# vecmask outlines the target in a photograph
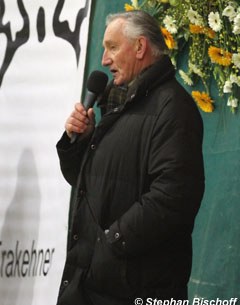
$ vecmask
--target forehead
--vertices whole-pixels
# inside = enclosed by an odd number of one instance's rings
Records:
[[[121,18],[118,18],[109,23],[109,24],[106,29],[104,34],[103,41],[104,44],[110,42],[108,41],[113,41],[118,40],[122,38],[125,38],[123,34],[123,30],[125,25],[125,20]]]

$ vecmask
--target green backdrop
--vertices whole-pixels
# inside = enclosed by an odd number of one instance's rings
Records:
[[[215,300],[218,298],[225,300],[235,297],[240,299],[240,186],[240,119],[239,114],[232,115],[226,105],[226,101],[217,96],[217,92],[214,83],[212,87],[214,94],[213,98],[219,102],[216,105],[216,109],[212,114],[208,114],[201,112],[204,122],[205,135],[204,136],[204,154],[206,181],[206,188],[204,197],[200,211],[197,217],[193,235],[193,249],[194,249],[192,274],[189,286],[189,295],[190,299],[196,297],[206,298],[208,300]],[[87,59],[85,74],[86,79],[92,70],[100,69],[106,72],[108,71],[101,67],[101,59],[103,50],[102,45],[102,40],[105,24],[105,18],[107,14],[123,10],[125,1],[121,0],[93,0]],[[181,68],[186,65],[186,56],[183,55],[180,64]]]

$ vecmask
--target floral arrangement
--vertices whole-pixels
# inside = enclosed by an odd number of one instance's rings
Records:
[[[179,70],[179,74],[183,81],[187,86],[194,87],[199,81],[202,85],[203,91],[192,90],[192,96],[200,108],[206,112],[212,112],[214,109],[214,101],[211,95],[210,89],[211,79],[215,79],[217,85],[219,100],[225,100],[230,108],[232,112],[236,112],[240,98],[240,9],[239,0],[202,0],[201,3],[197,0],[132,0],[129,4],[125,3],[125,10],[144,10],[156,18],[158,21],[168,47],[170,56],[173,63],[177,68],[178,59],[182,49],[186,46],[188,49],[188,66],[186,71]]]

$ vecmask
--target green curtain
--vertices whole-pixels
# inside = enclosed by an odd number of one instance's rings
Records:
[[[204,197],[201,208],[197,217],[193,235],[193,266],[189,288],[189,295],[190,299],[197,297],[204,298],[210,301],[218,298],[222,300],[227,300],[234,297],[240,299],[240,119],[239,114],[231,114],[229,109],[226,105],[226,100],[218,96],[216,85],[212,82],[213,98],[218,101],[215,111],[209,114],[201,112],[204,123],[204,155],[206,182],[206,188]],[[93,0],[92,9],[88,51],[85,73],[85,81],[90,72],[97,69],[107,72],[101,65],[101,59],[103,50],[102,45],[102,41],[105,25],[105,18],[107,14],[125,10],[124,9],[125,0]],[[179,67],[184,69],[187,60],[186,51],[182,54]],[[181,83],[181,79],[177,76],[178,79]],[[189,91],[189,87],[185,88]]]

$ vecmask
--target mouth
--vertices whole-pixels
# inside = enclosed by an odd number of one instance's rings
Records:
[[[110,71],[114,78],[115,77],[116,77],[117,70],[115,69],[110,69]]]

